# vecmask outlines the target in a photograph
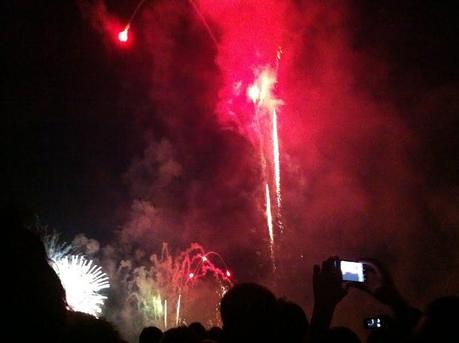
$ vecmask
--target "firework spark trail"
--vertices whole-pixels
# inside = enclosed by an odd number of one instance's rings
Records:
[[[201,278],[205,277],[209,273],[213,274],[216,280],[230,284],[232,283],[227,265],[221,255],[214,251],[206,252],[204,250],[199,244],[193,243],[190,248],[183,252],[179,257],[181,261],[180,265],[177,268],[179,272],[175,281],[180,289],[186,286],[190,282],[194,282]],[[214,264],[210,258],[210,256],[217,256],[225,269],[225,272]]]
[[[153,312],[155,315],[155,316],[159,318],[164,316],[164,311],[161,296],[162,295],[158,294],[152,297],[151,303]]]
[[[165,299],[164,302],[164,328],[167,329],[167,299]]]
[[[60,235],[56,232],[52,232],[54,233],[45,234],[42,240],[48,257],[52,261],[57,261],[62,259],[70,255],[74,249],[73,245],[63,242],[58,241]]]
[[[273,272],[276,268],[276,262],[274,252],[274,246],[275,242],[274,239],[273,226],[271,206],[269,186],[266,182],[265,189],[265,204],[266,212],[265,210],[266,221],[269,237],[269,244],[272,264],[273,268]],[[264,141],[261,128],[259,117],[259,106],[257,106],[255,110],[256,125],[258,134],[260,157],[262,172],[262,179],[267,182],[267,165],[266,158],[264,150]],[[256,93],[261,97],[261,92],[259,91]],[[258,88],[254,88],[254,89],[258,90]]]
[[[178,326],[180,315],[181,296],[181,294],[179,294],[177,302],[176,315],[176,327]]]
[[[269,235],[271,243],[274,243],[273,229],[272,220],[271,206],[270,195],[269,186],[267,183],[265,189],[266,190],[265,195],[266,193],[266,214],[268,225]]]
[[[269,87],[265,87],[267,83],[265,75],[265,71],[263,71],[254,83],[247,88],[247,95],[252,101],[255,107],[254,112],[255,124],[259,146],[261,170],[262,170],[262,178],[265,183],[266,181],[265,190],[265,206],[266,210],[265,213],[266,221],[269,237],[269,244],[271,255],[271,261],[273,266],[273,270],[275,270],[274,242],[274,238],[272,220],[271,205],[269,187],[267,180],[267,166],[264,145],[264,138],[260,121],[260,112],[262,111]]]
[[[266,221],[270,240],[270,247],[273,270],[277,269],[274,251],[275,241],[275,237],[273,221],[271,196],[269,186],[272,174],[273,176],[276,201],[275,204],[276,211],[277,225],[281,234],[283,233],[283,228],[281,212],[281,189],[280,166],[280,157],[279,140],[277,122],[277,107],[281,105],[282,101],[273,96],[272,91],[277,81],[277,74],[279,66],[281,54],[281,50],[279,47],[276,60],[276,66],[275,70],[269,67],[262,68],[257,77],[254,83],[247,88],[247,95],[252,101],[255,107],[254,122],[258,139],[262,172],[262,177],[265,188]],[[267,161],[271,161],[274,170],[268,172],[268,166]],[[264,142],[272,140],[272,147],[265,146]]]
[[[129,20],[122,31],[118,33],[118,39],[122,42],[127,42],[128,40],[129,31],[131,24],[135,17],[137,13],[142,6],[145,2],[147,0],[141,0],[136,6],[131,16],[130,16]]]
[[[276,110],[273,110],[272,119],[272,130],[273,152],[274,167],[275,181],[276,189],[277,205],[279,209],[281,206],[280,182],[280,167],[279,144],[278,138],[277,121],[277,115]]]
[[[193,0],[188,0],[189,2],[192,6],[194,10],[200,19],[203,25],[206,29],[209,34],[210,37],[217,48],[218,48],[218,44],[217,40],[214,35],[207,21],[201,12],[199,8]]]
[[[171,256],[168,250],[168,246],[164,242],[161,254],[153,254],[150,259],[151,263],[149,267],[142,266],[131,271],[128,264],[124,264],[126,269],[118,269],[121,276],[123,271],[128,273],[125,277],[127,281],[126,286],[129,296],[136,300],[136,309],[141,313],[144,326],[153,324],[165,330],[167,326],[184,322],[188,318],[190,311],[194,311],[193,300],[189,301],[195,293],[200,291],[199,283],[209,281],[210,277],[218,282],[220,287],[226,287],[232,284],[230,271],[221,255],[213,251],[206,252],[198,243],[192,243],[190,247],[176,256]]]
[[[281,218],[281,189],[280,166],[280,156],[278,135],[277,120],[277,113],[275,108],[272,113],[272,130],[273,152],[274,170],[276,193],[276,199],[278,222],[279,227],[281,235],[283,233],[283,226]]]
[[[270,249],[273,266],[273,270],[277,269],[276,268],[274,252],[274,239],[273,226],[271,209],[271,205],[270,194],[269,186],[266,182],[265,192],[266,196],[266,214],[268,229],[270,240]]]
[[[52,265],[60,279],[66,292],[67,300],[68,304],[73,310],[87,313],[96,316],[100,315],[102,311],[101,307],[103,306],[104,302],[107,297],[99,293],[102,290],[110,287],[107,275],[103,272],[101,267],[94,264],[92,260],[88,260],[84,256],[76,255],[71,255],[55,261]]]
[[[277,119],[277,110],[275,106],[272,111],[272,130],[273,152],[274,170],[276,193],[277,219],[279,228],[281,236],[284,232],[284,227],[282,221],[282,205],[281,186],[280,163],[280,156],[279,141]],[[279,73],[279,68],[283,51],[279,45],[277,52],[276,59],[276,70],[275,74],[276,80]]]
[[[128,41],[129,31],[131,25],[136,15],[142,6],[146,1],[146,0],[139,1],[134,10],[123,30],[118,33],[118,39],[124,43]],[[197,4],[192,0],[188,0],[188,1],[199,18],[209,35],[215,46],[218,48],[218,42],[215,36],[206,19],[199,8]]]

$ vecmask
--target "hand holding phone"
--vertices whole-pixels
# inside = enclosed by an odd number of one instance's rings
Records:
[[[392,307],[393,308],[406,306],[405,302],[395,285],[393,278],[389,271],[378,261],[374,259],[365,259],[364,263],[367,268],[368,272],[373,272],[374,275],[372,284],[366,284],[359,288],[366,292],[370,294],[376,299],[382,303]]]
[[[326,304],[326,307],[335,307],[347,293],[347,287],[343,283],[340,268],[340,259],[335,256],[323,261],[321,266],[317,265],[314,266],[313,275],[313,286],[315,303],[322,305]]]

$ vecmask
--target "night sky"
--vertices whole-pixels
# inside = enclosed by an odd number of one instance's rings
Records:
[[[1,79],[2,205],[12,199],[29,215],[38,215],[42,223],[61,232],[68,241],[81,232],[106,244],[119,240],[133,245],[136,237],[131,228],[136,216],[136,200],[147,199],[149,204],[162,210],[151,237],[151,251],[165,239],[183,249],[191,241],[200,241],[224,254],[244,279],[267,274],[265,240],[253,243],[263,230],[263,218],[256,217],[251,195],[257,194],[256,156],[248,140],[234,130],[222,128],[213,113],[223,81],[216,58],[216,51],[186,3],[175,7],[146,5],[132,29],[134,37],[128,47],[122,47],[95,24],[83,3],[96,5],[97,1],[2,1],[2,74]],[[280,132],[286,157],[283,166],[286,222],[291,234],[292,250],[303,254],[302,241],[308,241],[305,256],[310,264],[335,253],[341,243],[351,241],[338,227],[348,227],[363,249],[350,242],[338,254],[360,253],[383,258],[411,282],[432,272],[426,267],[431,259],[438,277],[454,274],[445,288],[450,290],[458,281],[459,205],[459,143],[457,131],[459,123],[459,75],[458,12],[446,1],[349,1],[348,7],[332,1],[329,9],[315,1],[292,1],[292,17],[308,6],[323,14],[315,29],[304,30],[302,45],[296,50],[285,79],[302,86],[283,95],[287,107],[304,97],[304,104],[297,107],[301,112],[315,95],[321,102],[312,115],[288,115]],[[342,66],[345,75],[352,75],[350,101],[337,95],[333,106],[320,97],[321,90],[330,90],[323,78],[328,66]],[[135,0],[106,1],[107,12],[121,24],[127,20],[136,4]],[[374,203],[370,214],[334,207],[334,201]],[[367,130],[357,118],[376,118],[375,130],[348,136],[346,128]],[[334,41],[349,59],[325,64],[321,56],[335,56]],[[346,14],[338,26],[322,27],[334,11]],[[397,215],[390,221],[376,203],[388,201]],[[161,10],[181,18],[176,23],[156,14]],[[310,248],[312,243],[326,238],[336,243]],[[398,251],[408,251],[403,256],[411,262],[397,260]],[[333,32],[344,26],[346,34],[334,37]],[[324,114],[342,109],[351,115]],[[315,125],[317,137],[310,134],[308,123]],[[344,172],[338,175],[329,172],[336,165]],[[211,23],[216,32],[223,32],[216,20]],[[392,237],[398,241],[393,251],[389,247]],[[173,48],[170,44],[169,29],[173,31]],[[250,228],[245,239],[241,226]],[[385,181],[393,193],[384,193]],[[343,191],[328,194],[334,186]],[[391,124],[379,129],[381,120]],[[351,180],[344,189],[342,178]],[[312,227],[305,234],[299,227]],[[406,219],[406,227],[395,228]],[[344,121],[335,124],[334,117]],[[421,289],[412,292],[417,297]]]

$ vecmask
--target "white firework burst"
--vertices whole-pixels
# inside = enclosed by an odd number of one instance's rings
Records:
[[[101,267],[95,264],[90,260],[83,256],[79,255],[69,255],[53,261],[52,265],[54,269],[59,277],[66,292],[67,303],[72,310],[83,312],[96,316],[100,315],[102,311],[102,307],[107,297],[99,292],[110,287],[108,276],[103,272]]]
[[[49,259],[52,261],[57,261],[62,259],[71,254],[74,249],[72,245],[64,242],[60,242],[60,235],[55,232],[51,233],[44,233],[42,240]]]

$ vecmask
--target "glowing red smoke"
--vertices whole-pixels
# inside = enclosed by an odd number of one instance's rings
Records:
[[[278,48],[283,44],[283,26],[284,6],[280,1],[266,0],[242,1],[224,1],[200,0],[199,5],[205,16],[218,24],[222,33],[219,39],[219,53],[217,57],[217,62],[223,74],[224,84],[219,93],[219,104],[218,113],[222,122],[235,122],[239,125],[239,129],[246,133],[251,131],[250,123],[252,119],[249,113],[253,113],[253,105],[247,97],[247,89],[253,82],[257,73],[266,67],[274,65]]]

